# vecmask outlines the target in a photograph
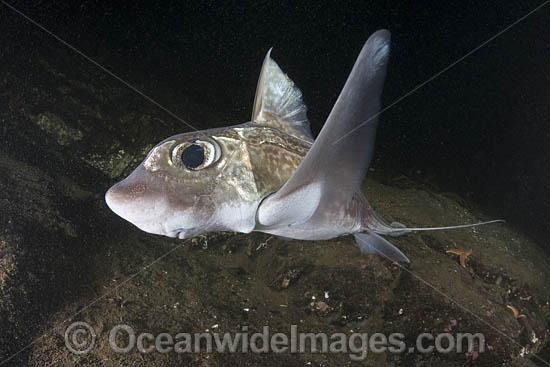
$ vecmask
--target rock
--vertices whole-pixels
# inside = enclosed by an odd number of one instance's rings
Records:
[[[82,139],[84,135],[80,130],[71,127],[66,124],[62,118],[50,112],[44,112],[30,118],[38,125],[38,127],[56,140],[58,144],[64,146],[73,143]]]

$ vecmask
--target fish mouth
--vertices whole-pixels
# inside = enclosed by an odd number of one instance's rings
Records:
[[[189,227],[178,227],[170,231],[165,231],[168,233],[167,236],[175,238],[183,239],[187,239],[198,236],[207,232],[212,231],[213,218],[211,218],[203,224],[199,226]]]
[[[163,235],[174,238],[184,239],[190,237],[190,234],[197,232],[197,228],[191,222],[189,226],[184,226],[188,223],[171,220],[183,214],[170,206],[166,199],[141,183],[128,185],[117,183],[106,192],[105,197],[105,201],[108,207],[117,215],[144,231],[152,234]]]
[[[200,229],[196,227],[186,228],[181,227],[176,229],[172,230],[166,234],[169,237],[181,239],[186,239],[194,237],[200,232]]]

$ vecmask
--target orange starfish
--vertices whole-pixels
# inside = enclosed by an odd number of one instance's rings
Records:
[[[446,253],[449,253],[454,254],[459,256],[459,261],[461,266],[463,267],[467,266],[465,264],[466,259],[471,255],[472,251],[472,249],[468,250],[462,248],[459,248],[455,249],[447,250]]]

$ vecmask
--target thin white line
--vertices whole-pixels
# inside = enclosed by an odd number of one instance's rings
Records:
[[[392,103],[351,130],[347,133],[336,140],[332,143],[333,145],[337,143],[377,117],[381,114],[400,102],[421,88],[465,59],[501,35],[505,32],[548,4],[550,0],[543,3],[527,14],[520,18],[510,25],[475,48],[457,60],[434,75]]]
[[[0,1],[12,10],[20,15],[30,22],[69,48],[117,80],[164,111],[190,128],[196,131],[200,131],[170,110],[159,103],[115,74],[82,52],[47,29],[46,28],[3,0]]]
[[[191,125],[171,111],[160,104],[103,66],[41,25],[11,5],[2,0],[1,1],[2,3],[12,10],[20,15],[28,21],[38,27],[45,32],[81,56],[137,93],[166,112],[192,129],[198,132],[198,129]],[[81,313],[134,278],[153,265],[184,245],[186,243],[181,243],[153,261],[134,274],[93,301],[65,320],[53,326],[50,330],[34,340],[12,355],[0,362],[0,365],[3,365],[30,347],[43,338],[49,333]]]
[[[136,273],[132,275],[116,286],[110,289],[109,291],[97,298],[74,314],[70,317],[58,323],[51,328],[46,332],[25,346],[17,352],[1,362],[0,361],[0,366],[4,364],[22,352],[30,347],[43,338],[51,332],[81,313],[85,310],[92,306],[105,297],[115,291],[123,285],[159,261],[185,244],[185,242],[171,249],[163,255],[159,257]],[[218,178],[224,171],[223,169],[218,175]],[[211,223],[207,223],[206,227],[207,226]],[[207,197],[211,200],[210,196]],[[231,154],[235,154],[236,151]]]
[[[513,343],[522,348],[525,347],[516,341],[505,333],[489,323],[483,319],[478,315],[464,306],[453,298],[442,291],[412,271],[408,269],[400,264],[394,260],[394,264],[414,277],[435,291],[455,304],[460,308],[474,317]],[[373,246],[369,245],[369,247],[381,256],[387,258],[383,253]],[[548,366],[550,366],[550,363],[535,354],[533,356]]]
[[[171,249],[167,252],[159,257],[125,280],[109,290],[101,296],[97,298],[74,314],[70,317],[58,323],[52,327],[46,332],[40,336],[6,359],[0,362],[0,366],[11,360],[25,350],[32,346],[51,332],[67,322],[73,319],[84,311],[98,302],[143,272],[149,268],[153,265],[167,256],[184,245],[184,242]]]
[[[407,269],[401,265],[397,263],[398,266],[416,278],[423,283],[454,303],[462,309],[473,316],[510,341],[523,349],[524,346],[519,343],[512,338],[483,319],[478,315],[461,304],[450,296],[446,294],[413,272]],[[536,353],[533,356],[548,366],[550,366],[550,363],[540,357]]]
[[[198,131],[197,129],[175,114],[152,99],[92,59],[33,20],[9,4],[2,0],[2,3],[74,51],[104,71],[171,115],[191,128]],[[67,319],[57,324],[47,332],[30,343],[0,363],[2,365],[9,361],[19,354],[33,345],[44,337],[53,330],[72,319],[134,278],[153,265],[184,245],[184,242],[167,252],[110,290],[87,305]],[[443,73],[515,25],[530,15],[544,6],[550,1],[547,1],[500,32],[461,58],[409,92],[390,105],[383,109],[377,114],[334,142],[334,144],[377,116],[393,106]],[[503,332],[496,328],[476,314],[465,307],[448,295],[441,291],[419,276],[397,263],[398,266],[443,296],[450,300],[462,309],[478,319],[497,332],[517,345],[524,347]],[[536,355],[533,356],[550,367],[550,364]],[[380,253],[376,248],[374,250]]]

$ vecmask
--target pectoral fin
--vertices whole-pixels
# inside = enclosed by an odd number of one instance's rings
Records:
[[[359,189],[372,157],[376,130],[376,121],[380,106],[380,97],[382,92],[389,52],[390,33],[384,29],[373,34],[364,45],[341,93],[318,137],[297,169],[280,190],[265,199],[260,208],[260,213],[265,208],[288,208],[307,204],[309,209],[293,214],[293,219],[299,222],[309,219],[314,223],[327,221],[327,215],[336,203],[348,203]],[[270,220],[267,214],[261,216],[260,223],[268,222],[274,226],[275,222]],[[294,198],[297,192],[304,193],[301,203],[296,203]],[[312,216],[305,217],[311,213],[310,207],[314,204],[319,204]],[[316,185],[316,189],[306,189],[311,185]],[[292,214],[284,214],[285,218]],[[300,214],[305,215],[298,219]]]
[[[322,191],[321,185],[317,182],[302,187],[287,195],[284,200],[269,200],[270,197],[266,198],[260,205],[257,212],[257,222],[265,228],[271,228],[275,227],[280,228],[300,224],[310,219],[318,207],[321,199]]]

